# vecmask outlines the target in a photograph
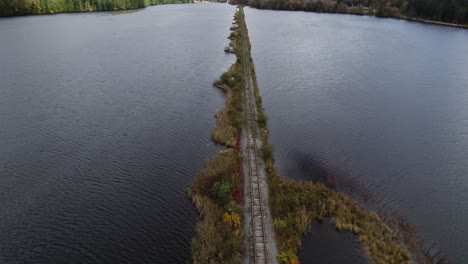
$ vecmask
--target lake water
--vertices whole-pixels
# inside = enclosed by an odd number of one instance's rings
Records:
[[[58,15],[0,19],[0,263],[189,263],[196,212],[184,193],[203,163],[220,149],[211,143],[210,133],[215,121],[213,115],[224,104],[224,94],[210,85],[235,59],[223,53],[234,12],[234,6],[216,4],[158,6],[132,12]],[[433,244],[454,263],[463,263],[468,257],[468,163],[468,31],[388,19],[351,16],[247,9],[246,14],[260,89],[270,122],[270,140],[275,146],[276,163],[282,175],[296,179],[324,181],[350,194],[372,210],[399,215],[410,222],[428,245]],[[317,259],[324,263],[367,262],[353,236],[332,231],[328,224],[314,225],[299,255],[305,264]]]
[[[208,158],[214,156],[219,149],[211,143],[210,132],[215,122],[214,113],[224,105],[225,95],[211,84],[235,59],[223,53],[235,7],[227,5],[202,4],[157,6],[127,13],[70,14],[0,19],[0,263],[189,263],[191,241],[197,216],[185,190],[193,181],[194,176]]]
[[[252,53],[264,106],[269,117],[270,141],[275,147],[276,163],[282,175],[299,180],[320,180],[345,191],[361,201],[366,207],[394,217],[398,216],[411,223],[427,245],[433,245],[453,263],[465,263],[468,258],[468,170],[468,31],[390,19],[379,19],[371,17],[246,9],[246,16],[252,47]],[[322,255],[308,238],[303,250],[311,253],[301,255],[305,264]]]

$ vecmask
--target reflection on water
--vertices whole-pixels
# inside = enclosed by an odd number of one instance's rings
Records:
[[[142,9],[131,9],[127,10],[120,10],[112,11],[111,14],[114,15],[122,15],[134,13],[140,11],[142,11]]]

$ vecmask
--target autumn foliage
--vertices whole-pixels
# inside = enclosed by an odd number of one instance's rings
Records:
[[[240,227],[241,219],[239,215],[235,213],[225,213],[223,216],[223,222],[233,227],[234,228],[238,228]]]

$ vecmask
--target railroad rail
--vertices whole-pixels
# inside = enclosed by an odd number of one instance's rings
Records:
[[[244,107],[243,112],[245,124],[244,131],[247,140],[244,161],[247,169],[245,175],[248,182],[246,191],[248,195],[246,203],[250,208],[250,217],[249,244],[250,253],[249,260],[255,264],[274,263],[271,254],[269,254],[269,248],[267,235],[265,203],[267,198],[262,195],[258,153],[258,145],[261,144],[257,138],[258,134],[257,117],[253,83],[250,62],[250,54],[248,51],[247,35],[243,7],[239,9],[242,45],[242,60],[244,76],[243,105]]]

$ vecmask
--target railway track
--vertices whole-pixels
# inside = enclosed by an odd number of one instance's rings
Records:
[[[247,199],[245,205],[250,208],[248,211],[250,222],[248,233],[249,253],[248,259],[250,263],[260,264],[267,263],[275,263],[274,258],[270,252],[269,241],[267,234],[268,229],[266,220],[267,216],[267,198],[262,192],[262,184],[266,184],[266,180],[261,178],[263,168],[259,168],[260,161],[258,155],[261,143],[258,137],[259,131],[256,119],[257,117],[253,83],[250,62],[250,53],[248,49],[247,35],[243,9],[241,6],[239,12],[240,16],[242,45],[242,60],[244,76],[243,105],[243,112],[245,123],[243,131],[247,140],[243,160],[247,184],[243,187],[246,187]]]

